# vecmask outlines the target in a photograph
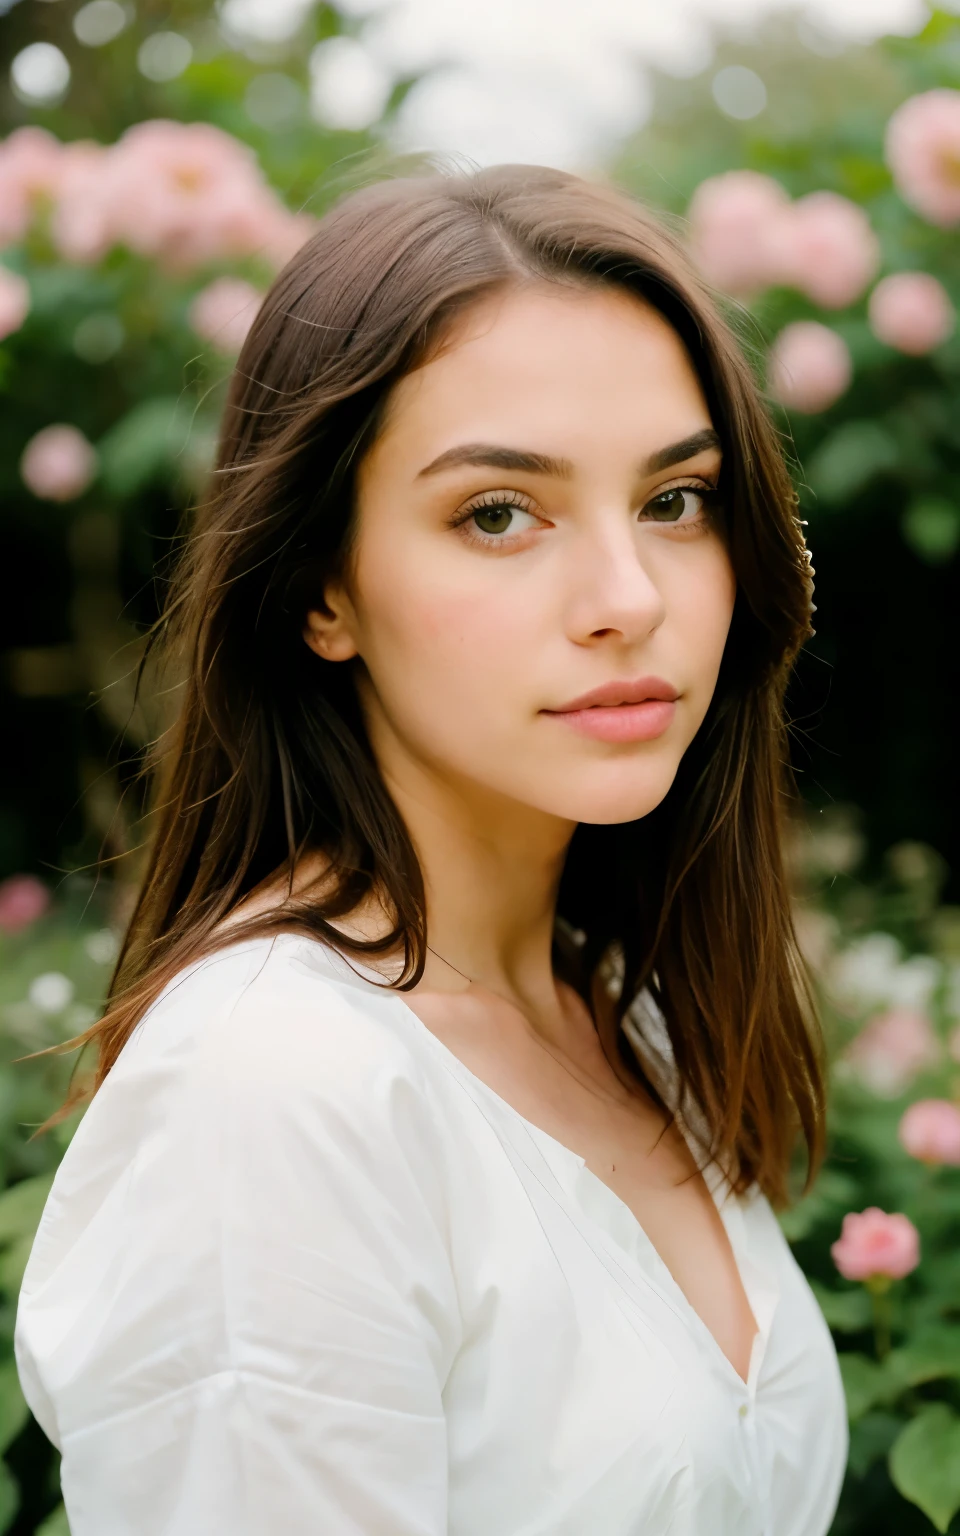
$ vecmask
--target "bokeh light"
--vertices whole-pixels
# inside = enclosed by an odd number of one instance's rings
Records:
[[[63,51],[55,45],[47,42],[35,42],[22,49],[13,59],[10,70],[12,90],[20,100],[28,105],[49,106],[58,104],[68,92],[71,76],[70,65]]]

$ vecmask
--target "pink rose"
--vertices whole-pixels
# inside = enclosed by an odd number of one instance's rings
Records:
[[[850,385],[853,373],[852,361],[846,344],[835,331],[815,321],[797,321],[786,326],[776,337],[770,354],[768,383],[772,395],[783,404],[804,413],[816,413],[826,409],[838,399]]]
[[[789,218],[789,237],[784,255],[784,269],[781,281],[800,290],[820,306],[832,309],[844,308],[860,297],[876,273],[880,260],[879,243],[866,214],[857,204],[831,191],[816,191],[801,198],[793,205]]]
[[[292,215],[266,182],[252,149],[211,123],[152,120],[133,124],[112,147],[81,141],[59,146],[56,172],[48,189],[53,201],[50,229],[56,249],[67,261],[97,263],[112,247],[121,244],[179,274],[216,262],[260,254],[272,265],[281,266],[311,232],[315,222],[304,215]],[[0,157],[0,236],[2,232],[2,162]],[[18,230],[24,221],[18,211],[15,221]]]
[[[921,272],[903,272],[884,277],[873,290],[867,306],[871,328],[879,340],[909,355],[921,355],[941,344],[952,333],[955,323],[955,311],[945,288],[934,276]]]
[[[256,253],[277,219],[282,204],[265,182],[253,152],[247,146],[212,124],[156,120],[141,122],[128,129],[111,151],[112,202],[118,239],[132,249],[178,271],[191,270],[211,262]]]
[[[696,188],[688,208],[691,251],[706,280],[727,293],[747,297],[779,281],[783,261],[783,238],[791,204],[787,193],[774,179],[750,170],[734,170],[705,180]]]
[[[879,1014],[870,1019],[845,1052],[845,1058],[868,1088],[883,1097],[895,1097],[906,1089],[920,1071],[937,1064],[940,1054],[939,1042],[927,1016],[916,1009],[896,1008]]]
[[[960,91],[943,87],[910,97],[892,114],[886,129],[885,155],[898,190],[905,201],[931,223],[948,228],[960,222]]]
[[[29,285],[23,277],[0,264],[0,340],[13,333],[21,327],[29,311],[31,298]]]
[[[903,1214],[889,1214],[876,1207],[869,1207],[861,1213],[847,1213],[843,1220],[840,1238],[831,1245],[831,1253],[838,1270],[847,1280],[868,1281],[876,1277],[895,1279],[903,1278],[917,1267],[920,1258],[918,1233],[912,1222]]]
[[[930,1099],[915,1102],[905,1112],[900,1122],[898,1134],[901,1144],[910,1155],[920,1161],[934,1165],[947,1164],[960,1167],[960,1107],[946,1100]]]
[[[243,279],[226,276],[214,280],[195,297],[189,311],[190,324],[197,335],[227,355],[236,355],[240,350],[263,299],[263,294]]]
[[[24,126],[14,131],[0,145],[0,246],[18,242],[27,232],[36,204],[52,192],[58,175],[61,144],[52,134],[36,126]]]
[[[55,424],[42,429],[27,444],[20,461],[21,476],[28,489],[38,498],[60,502],[72,501],[87,488],[96,473],[97,463],[96,452],[85,436],[74,426],[67,424]]]
[[[15,875],[0,882],[0,931],[12,934],[25,929],[45,914],[50,904],[49,892],[44,884],[33,875]]]
[[[293,217],[266,183],[253,151],[213,124],[153,120],[136,123],[110,148],[84,144],[66,145],[51,227],[56,248],[70,261],[97,262],[113,245],[122,244],[176,272],[186,272],[216,261],[255,254],[279,238],[281,227]]]
[[[56,187],[50,225],[53,242],[59,254],[67,260],[79,264],[91,264],[100,260],[116,242],[115,191],[111,175],[111,150],[91,141],[76,141],[63,146],[60,173]]]

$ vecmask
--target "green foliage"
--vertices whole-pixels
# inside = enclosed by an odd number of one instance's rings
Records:
[[[29,1412],[21,1391],[14,1361],[9,1359],[0,1365],[0,1455],[4,1452],[20,1432],[29,1417]]]
[[[806,479],[811,490],[827,505],[841,505],[868,485],[873,478],[894,467],[899,458],[896,442],[875,419],[846,421],[831,432],[810,456],[806,464]]]
[[[77,1054],[30,1055],[73,1037],[97,1017],[116,952],[116,940],[101,899],[85,879],[75,878],[63,885],[55,908],[22,934],[0,934],[0,1182],[4,1186],[0,1195],[0,1459],[0,1509],[0,1532],[7,1531],[20,1509],[23,1492],[44,1519],[57,1503],[56,1456],[30,1415],[21,1391],[12,1351],[16,1307],[22,1276],[56,1169],[81,1116],[78,1111],[42,1136],[31,1140],[34,1131],[64,1100]],[[62,1512],[50,1527],[51,1536],[69,1536]]]
[[[919,497],[912,501],[904,512],[901,525],[904,540],[919,557],[930,564],[946,563],[954,556],[960,546],[960,506],[936,494]]]
[[[10,735],[33,742],[35,750],[10,759],[0,782],[0,876],[25,868],[77,868],[96,859],[106,826],[119,844],[129,842],[141,806],[109,758],[137,751],[160,724],[154,714],[132,711],[131,684],[141,633],[155,620],[185,511],[205,486],[233,355],[196,333],[191,304],[215,279],[228,277],[265,290],[284,258],[274,250],[166,264],[116,244],[99,259],[73,262],[59,254],[48,193],[23,239],[0,245],[0,268],[16,271],[30,283],[30,310],[23,326],[0,340],[0,527],[9,567],[19,575],[3,593],[0,682]],[[335,6],[306,7],[300,29],[283,44],[231,42],[207,5],[179,0],[164,11],[164,25],[191,41],[193,61],[177,79],[157,84],[137,71],[138,50],[159,24],[154,8],[129,4],[125,29],[104,47],[79,47],[71,26],[77,8],[7,6],[0,42],[0,68],[39,30],[67,54],[74,77],[63,105],[30,111],[8,93],[0,101],[0,138],[28,121],[66,141],[82,139],[110,145],[142,118],[214,124],[252,149],[281,209],[317,215],[350,184],[368,179],[379,151],[381,124],[357,132],[323,126],[308,108],[310,48],[344,29]],[[38,431],[57,422],[79,428],[98,453],[99,473],[82,495],[62,504],[30,493],[19,472],[23,450]],[[258,88],[281,81],[291,110],[283,121],[265,122],[256,108]],[[404,93],[399,80],[387,111]]]
[[[954,1427],[960,1419],[960,1167],[923,1165],[905,1152],[897,1133],[905,1109],[916,1100],[938,1098],[960,1102],[960,948],[955,913],[939,903],[946,870],[935,851],[910,842],[892,847],[868,881],[860,873],[868,856],[856,813],[837,806],[831,814],[811,816],[798,828],[791,845],[800,938],[817,975],[831,1058],[831,1096],[828,1161],[812,1192],[782,1216],[782,1223],[836,1340],[850,1423],[850,1457],[834,1536],[890,1536],[932,1525],[945,1532],[955,1510]],[[920,1233],[919,1267],[879,1296],[839,1276],[831,1254],[846,1213],[873,1206],[907,1215]],[[886,1076],[863,1055],[864,1028],[897,1009],[925,1047]],[[910,1504],[924,1515],[920,1527],[911,1524]]]
[[[854,1424],[872,1407],[887,1400],[893,1392],[882,1365],[861,1354],[840,1352],[839,1359],[850,1421]]]
[[[811,319],[834,330],[848,346],[854,368],[851,386],[826,410],[776,410],[794,467],[818,580],[816,636],[802,660],[796,707],[804,729],[795,754],[805,791],[814,803],[855,802],[863,805],[870,840],[877,849],[907,836],[921,836],[944,852],[960,882],[960,811],[950,770],[953,719],[942,703],[957,694],[955,647],[938,643],[953,632],[960,584],[960,330],[924,356],[909,356],[876,338],[869,323],[869,286],[859,298],[840,310],[820,307],[798,290],[778,286],[727,307],[764,383],[769,346],[787,324]],[[749,169],[773,178],[794,200],[823,189],[853,200],[867,213],[881,249],[878,277],[915,269],[936,276],[960,309],[960,244],[955,227],[940,227],[922,218],[900,197],[885,159],[884,138],[890,116],[908,97],[935,88],[960,89],[960,18],[941,12],[914,38],[886,38],[870,48],[849,46],[822,57],[798,41],[799,16],[782,16],[722,44],[715,63],[747,65],[766,83],[767,107],[745,122],[723,116],[711,93],[712,69],[688,79],[656,81],[652,120],[619,152],[614,174],[629,187],[683,221],[699,183],[730,170]],[[910,705],[890,724],[891,700],[909,695]]]
[[[36,1536],[71,1536],[64,1506],[60,1504],[48,1518],[37,1528]]]
[[[7,1530],[19,1506],[19,1494],[16,1482],[12,1475],[4,1464],[0,1463],[0,1529]]]
[[[952,1518],[960,1507],[960,1416],[943,1403],[937,1403],[924,1408],[903,1430],[891,1449],[889,1459],[892,1479],[900,1492],[924,1511],[939,1532],[946,1533]]]
[[[153,482],[168,483],[176,478],[176,469],[189,443],[193,413],[180,397],[157,396],[135,404],[102,438],[99,446],[101,484],[108,495],[122,501],[143,491]]]

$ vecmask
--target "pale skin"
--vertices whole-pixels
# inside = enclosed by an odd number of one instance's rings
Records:
[[[711,701],[733,610],[735,583],[719,517],[709,511],[722,457],[700,384],[679,337],[654,309],[619,289],[527,284],[486,299],[464,316],[440,353],[396,385],[382,432],[357,472],[357,542],[348,568],[307,616],[303,639],[325,660],[354,664],[363,712],[381,774],[409,829],[425,875],[429,948],[422,982],[404,998],[449,1050],[516,1110],[575,1152],[629,1207],[734,1368],[746,1379],[756,1327],[719,1214],[681,1134],[649,1095],[626,1087],[604,1056],[589,1009],[553,974],[551,952],[557,890],[569,842],[578,823],[618,823],[644,816],[662,801]],[[678,693],[667,727],[653,739],[610,742],[580,733],[557,710],[597,686],[654,675]],[[297,870],[297,889],[319,877],[320,863]],[[379,920],[368,910],[356,920],[368,932]]]

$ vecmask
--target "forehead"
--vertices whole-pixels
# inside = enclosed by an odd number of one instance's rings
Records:
[[[710,417],[699,379],[680,337],[654,306],[618,287],[528,286],[504,291],[481,301],[461,316],[434,357],[394,386],[378,446],[386,453],[423,459],[466,439],[518,445],[574,459],[626,451],[634,458],[710,424]]]

